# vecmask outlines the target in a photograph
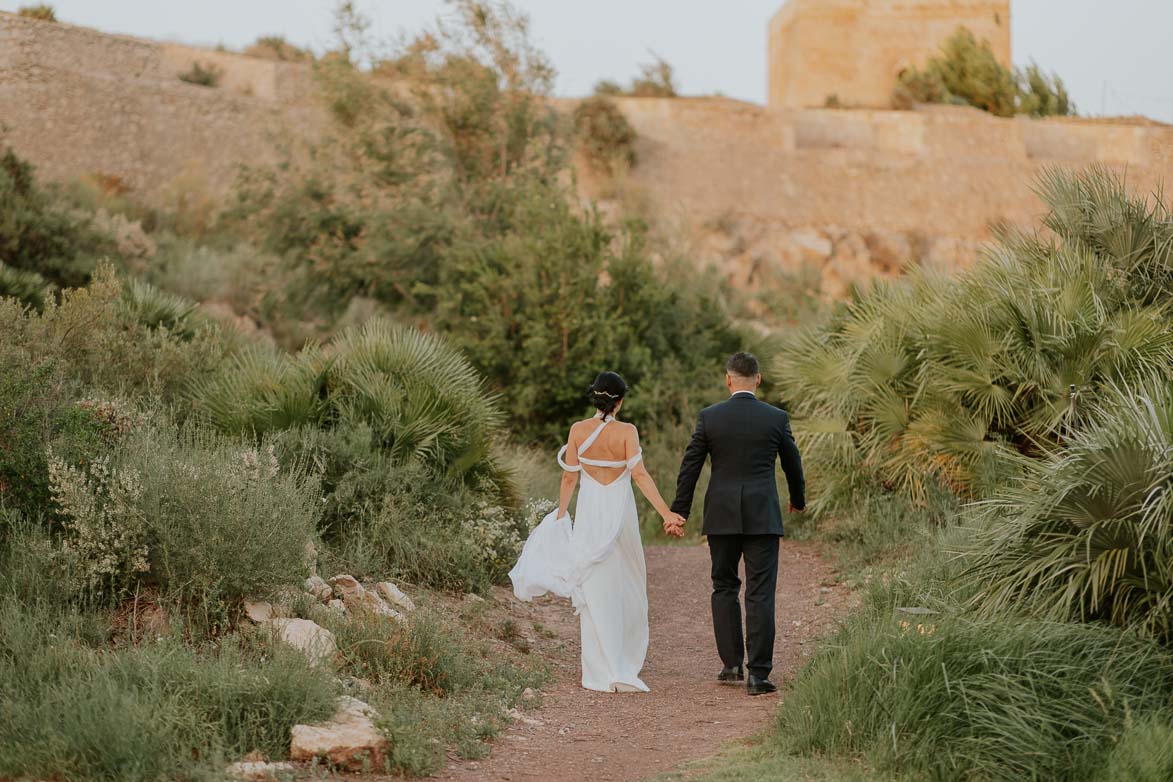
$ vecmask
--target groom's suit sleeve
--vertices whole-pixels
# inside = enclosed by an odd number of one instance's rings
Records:
[[[686,518],[690,515],[696,485],[709,453],[709,445],[704,423],[704,415],[703,410],[698,419],[696,427],[683,457],[678,477],[676,495],[671,507],[672,511]]]
[[[803,510],[806,504],[805,495],[805,483],[801,457],[792,434],[788,416],[783,412],[784,417],[781,444],[779,451],[781,465],[787,480],[791,505],[797,510]]]

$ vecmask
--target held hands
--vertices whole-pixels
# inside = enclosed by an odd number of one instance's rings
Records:
[[[805,512],[805,507],[797,508],[791,503],[789,506],[789,512],[793,514],[794,513],[801,513]]]
[[[684,528],[686,519],[679,514],[670,511],[662,515],[664,532],[670,536],[679,538],[684,536]]]

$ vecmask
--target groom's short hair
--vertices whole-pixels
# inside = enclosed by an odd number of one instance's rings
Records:
[[[734,375],[744,378],[752,378],[760,374],[760,365],[758,359],[751,353],[743,351],[736,353],[730,357],[726,363],[725,368],[728,373]]]

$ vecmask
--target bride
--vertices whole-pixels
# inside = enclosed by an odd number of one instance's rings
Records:
[[[532,533],[510,575],[518,598],[526,601],[549,592],[570,598],[581,623],[582,687],[603,692],[645,692],[649,689],[639,677],[648,647],[646,573],[632,482],[637,485],[666,523],[682,534],[683,520],[668,508],[643,464],[637,427],[616,420],[627,391],[626,382],[615,372],[602,372],[588,392],[598,412],[593,418],[575,423],[557,458],[564,472],[558,509],[547,516]],[[580,474],[583,479],[573,522],[567,511]]]

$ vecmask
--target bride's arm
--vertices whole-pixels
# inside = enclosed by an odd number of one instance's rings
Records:
[[[564,471],[561,479],[558,512],[556,518],[561,519],[567,514],[572,497],[578,481],[578,471],[569,471]],[[578,458],[578,445],[573,427],[568,438],[568,445],[565,456],[565,461],[567,465],[574,467],[579,465]]]
[[[642,459],[632,468],[632,478],[641,491],[664,521],[675,523],[678,518],[663,499],[653,479]],[[632,425],[625,446],[625,452],[628,460],[640,453],[638,431]]]

